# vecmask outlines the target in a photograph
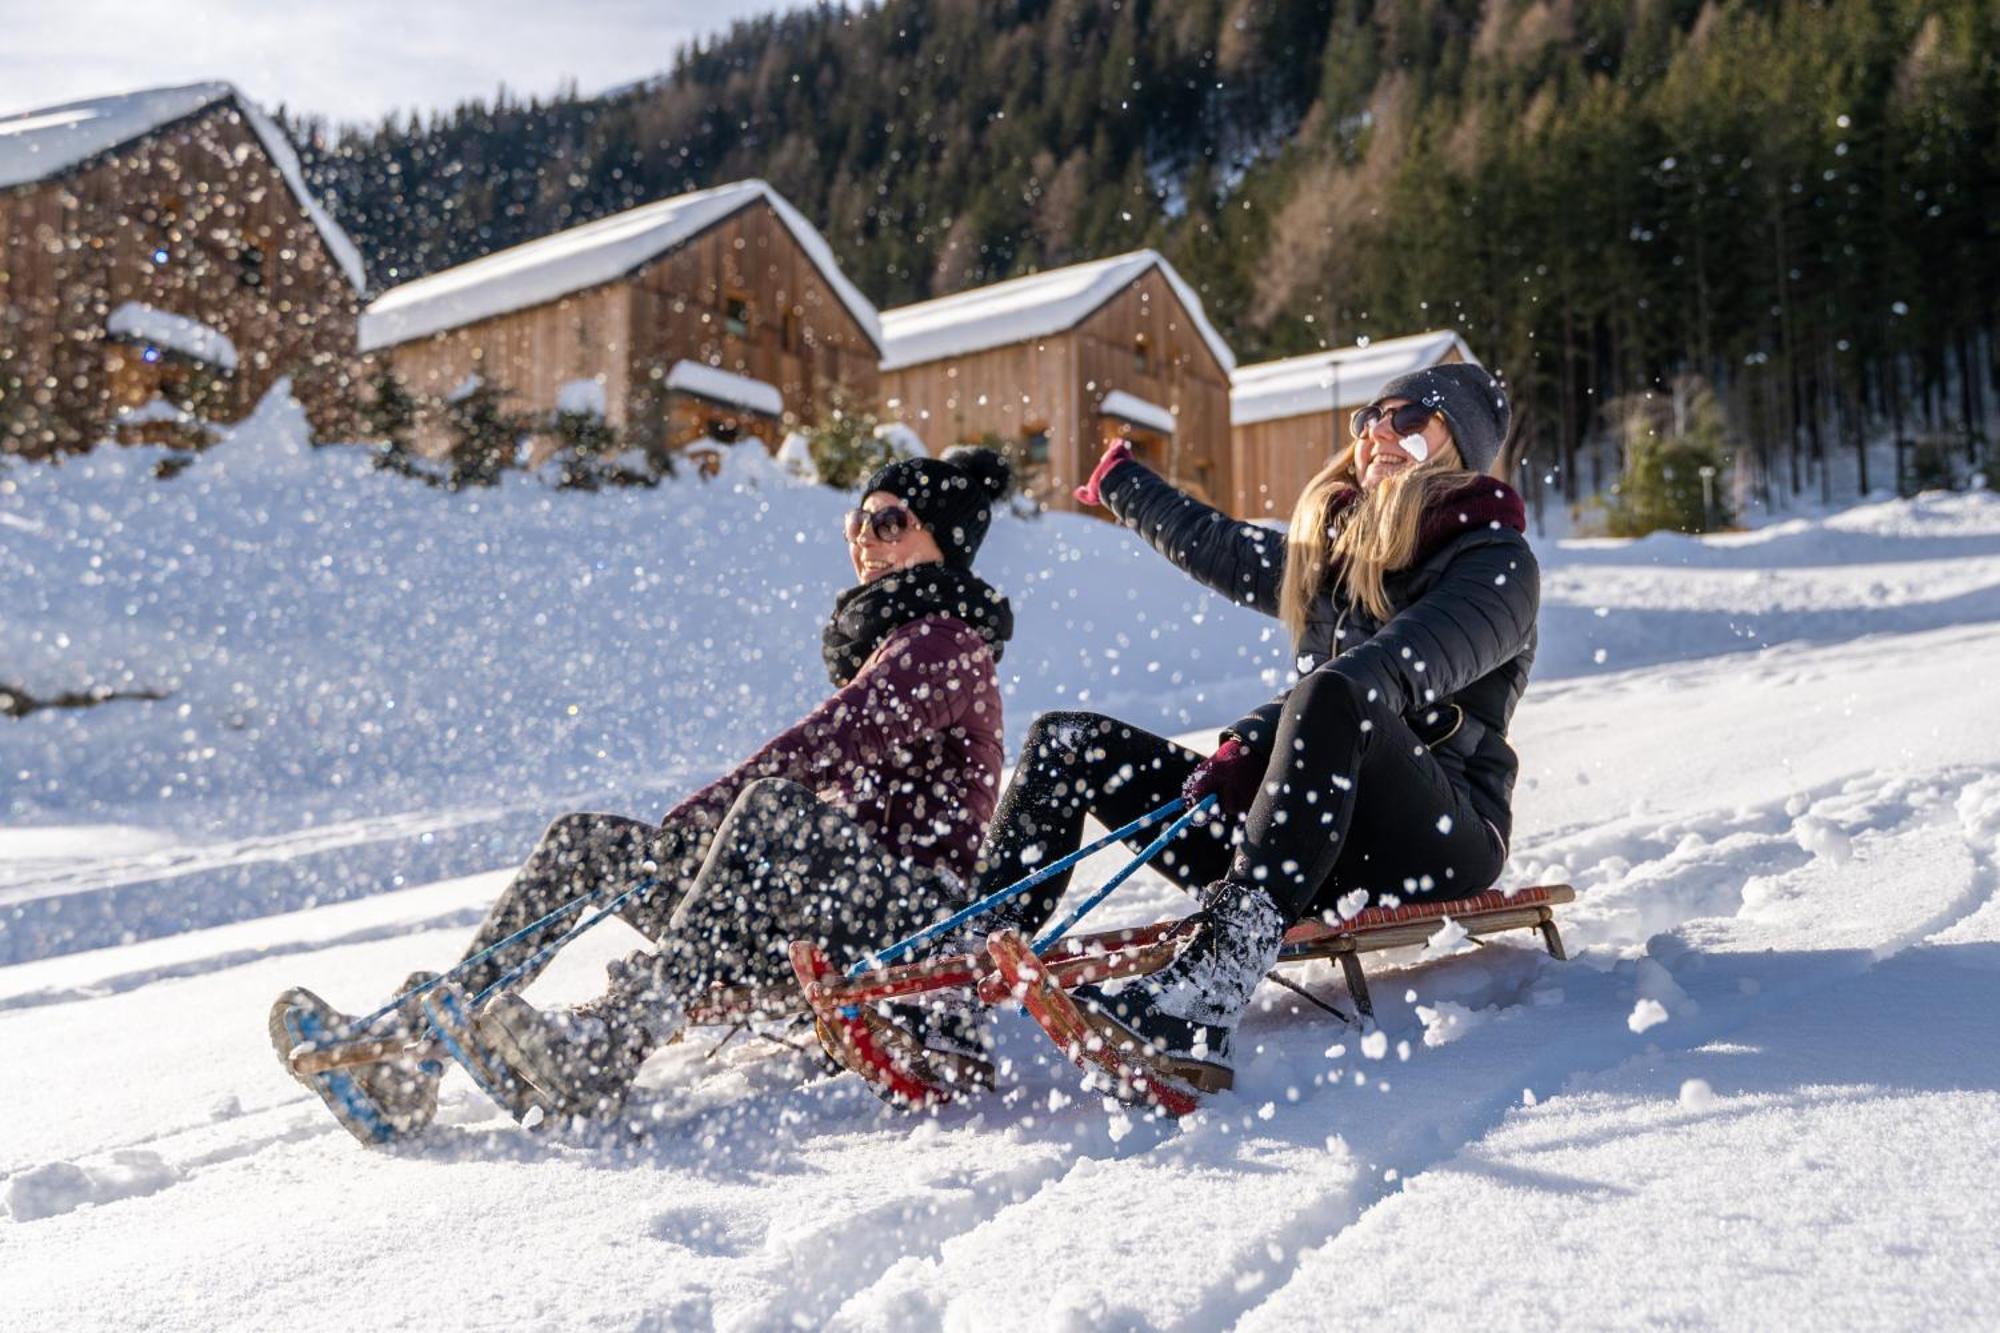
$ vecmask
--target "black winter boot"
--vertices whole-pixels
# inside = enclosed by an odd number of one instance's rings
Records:
[[[1275,963],[1285,931],[1284,917],[1266,891],[1222,880],[1202,891],[1203,907],[1192,919],[1191,933],[1172,961],[1158,972],[1124,981],[1080,986],[1071,995],[1078,1007],[1103,1015],[1129,1034],[1137,1051],[1227,1071],[1229,1038],[1258,984]]]

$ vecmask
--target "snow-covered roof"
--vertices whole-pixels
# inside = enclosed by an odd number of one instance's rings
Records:
[[[784,404],[781,392],[768,382],[688,360],[681,360],[672,367],[665,382],[667,389],[691,393],[711,401],[737,406],[772,417],[783,416]]]
[[[232,371],[238,367],[238,352],[233,342],[224,333],[194,318],[165,311],[141,302],[127,301],[115,309],[106,321],[106,332],[115,337],[127,337],[155,344],[165,349]]]
[[[881,319],[886,342],[883,370],[893,370],[1057,334],[1076,326],[1151,270],[1157,267],[1187,311],[1201,337],[1226,371],[1235,368],[1234,354],[1207,318],[1199,297],[1164,258],[1150,249],[1039,273],[883,312]]]
[[[1164,434],[1173,434],[1176,427],[1175,417],[1168,409],[1119,389],[1106,394],[1099,407],[1100,413]]]
[[[876,347],[884,345],[879,313],[840,270],[829,243],[795,207],[765,181],[751,179],[651,203],[513,247],[391,289],[369,304],[360,321],[360,347],[368,352],[545,303],[623,277],[760,199],[769,204]]]
[[[359,251],[308,188],[296,154],[288,138],[256,105],[227,82],[205,82],[102,97],[0,117],[0,190],[47,180],[164,127],[228,100],[250,126],[355,292],[365,290],[365,272]]]
[[[1239,368],[1232,376],[1231,422],[1238,425],[1332,411],[1338,406],[1366,403],[1378,395],[1381,386],[1402,373],[1440,363],[1454,348],[1468,363],[1479,364],[1467,345],[1454,330],[1439,330]]]

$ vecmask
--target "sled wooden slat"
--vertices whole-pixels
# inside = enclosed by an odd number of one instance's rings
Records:
[[[1474,939],[1513,930],[1532,929],[1541,933],[1546,951],[1559,961],[1568,958],[1554,918],[1554,906],[1574,901],[1575,891],[1570,885],[1547,885],[1517,890],[1510,894],[1492,891],[1456,901],[1391,908],[1372,908],[1336,925],[1307,921],[1288,931],[1279,959],[1281,964],[1325,959],[1338,960],[1354,1002],[1363,1014],[1372,1015],[1372,1002],[1359,958],[1360,954],[1398,948],[1420,946],[1435,935],[1447,917]]]

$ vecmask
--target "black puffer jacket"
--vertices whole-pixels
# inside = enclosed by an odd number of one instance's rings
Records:
[[[1538,566],[1524,535],[1524,511],[1519,497],[1502,482],[1482,478],[1447,496],[1426,514],[1416,563],[1387,577],[1384,586],[1395,612],[1385,624],[1348,599],[1331,576],[1322,585],[1297,648],[1299,672],[1333,671],[1380,695],[1428,742],[1450,776],[1506,841],[1511,834],[1511,796],[1519,763],[1505,736],[1534,658],[1539,594]],[[1179,490],[1138,463],[1125,463],[1105,477],[1100,493],[1109,509],[1182,570],[1230,599],[1276,617],[1286,545],[1283,533],[1235,520]],[[1281,695],[1226,730],[1266,756],[1286,695]]]

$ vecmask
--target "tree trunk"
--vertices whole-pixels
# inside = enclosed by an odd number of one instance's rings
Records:
[[[1888,399],[1894,437],[1895,490],[1899,495],[1905,493],[1907,482],[1907,446],[1903,410],[1902,376],[1903,358],[1899,352],[1890,358],[1887,369]]]
[[[1965,333],[1961,330],[1954,339],[1958,363],[1962,415],[1968,463],[1976,468],[1979,462],[1979,432],[1975,409],[1975,394],[1971,353]]]

